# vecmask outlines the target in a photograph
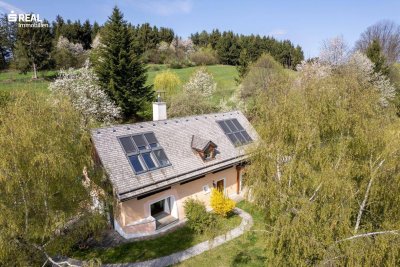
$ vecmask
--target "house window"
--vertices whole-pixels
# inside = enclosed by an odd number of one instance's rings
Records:
[[[215,158],[215,152],[213,147],[212,146],[208,146],[208,148],[204,151],[203,158],[203,159],[207,161]]]
[[[249,143],[253,141],[252,139],[247,132],[238,121],[237,119],[229,119],[228,120],[216,121],[234,146],[241,146]]]
[[[168,166],[171,165],[163,149],[159,144],[153,132],[148,133],[140,134],[129,136],[120,137],[119,140],[124,151],[135,173],[138,174]]]

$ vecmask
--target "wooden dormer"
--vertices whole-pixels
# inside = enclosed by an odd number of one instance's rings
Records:
[[[207,140],[197,136],[193,135],[192,138],[191,146],[200,156],[204,161],[209,161],[215,159],[216,154],[217,150],[216,151],[217,146],[215,143],[210,140]]]

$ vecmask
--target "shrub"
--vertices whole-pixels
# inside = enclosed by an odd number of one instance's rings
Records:
[[[170,100],[170,105],[168,111],[169,116],[174,117],[181,117],[185,116],[212,113],[218,111],[218,107],[210,102],[207,98],[200,94],[196,92],[184,92],[174,96]]]
[[[189,80],[183,87],[186,92],[193,93],[198,93],[206,97],[209,97],[215,92],[217,84],[215,82],[212,74],[209,73],[206,68],[203,67],[199,69],[194,73],[193,73]]]
[[[190,55],[190,60],[197,65],[209,65],[218,64],[218,60],[215,54],[215,53],[216,52],[211,49],[203,48],[199,50]]]
[[[214,188],[211,193],[211,206],[216,214],[218,214],[224,217],[226,217],[232,212],[235,207],[235,202],[227,197],[220,191]]]
[[[199,200],[191,198],[185,201],[184,206],[185,211],[187,220],[187,226],[194,231],[201,234],[206,233],[212,231],[215,227],[217,223],[217,218],[211,213],[207,212],[204,203]]]
[[[170,71],[165,71],[158,74],[157,74],[154,80],[154,86],[156,90],[163,90],[169,95],[171,95],[175,93],[177,88],[181,83],[181,82],[178,76],[174,73]]]

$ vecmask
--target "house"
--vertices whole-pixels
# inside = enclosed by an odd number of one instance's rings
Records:
[[[165,102],[158,101],[153,104],[153,121],[94,129],[91,133],[97,156],[106,171],[114,190],[115,196],[114,217],[114,227],[125,238],[141,237],[156,234],[172,225],[180,222],[185,218],[184,203],[187,198],[197,198],[209,205],[210,192],[213,187],[223,191],[229,198],[242,194],[242,172],[247,157],[245,149],[258,138],[256,132],[244,115],[239,111],[192,116],[180,118],[167,119]]]

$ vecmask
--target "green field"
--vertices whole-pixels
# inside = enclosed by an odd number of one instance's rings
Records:
[[[15,90],[31,90],[47,92],[49,82],[56,77],[56,71],[46,71],[38,73],[39,79],[37,80],[32,80],[32,73],[22,74],[17,71],[5,71],[0,73],[0,90],[14,91]],[[235,66],[215,65],[206,67],[210,73],[212,73],[217,84],[217,90],[214,97],[215,100],[219,101],[219,99],[229,97],[236,90],[237,86],[234,79],[238,75]],[[169,69],[171,71],[178,75],[183,84],[188,81],[190,76],[198,67],[188,67],[190,68],[176,69]],[[148,70],[148,84],[152,84],[156,75],[161,72],[167,70],[167,65],[149,65]]]

